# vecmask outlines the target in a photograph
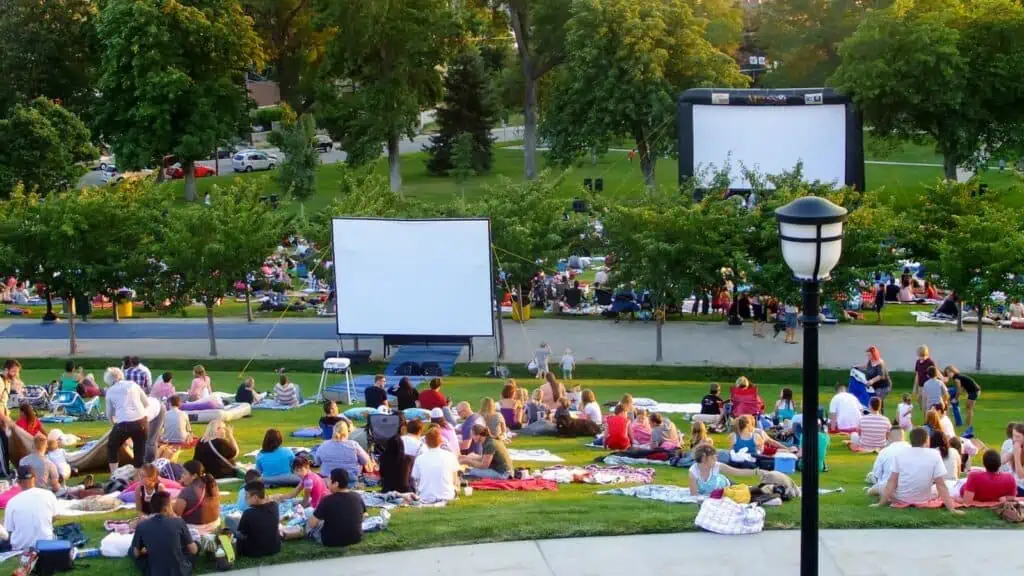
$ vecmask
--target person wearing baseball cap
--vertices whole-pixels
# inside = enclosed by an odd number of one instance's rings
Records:
[[[442,447],[446,449],[456,456],[460,454],[458,437],[454,429],[445,417],[442,409],[436,407],[430,410],[431,423],[440,427],[442,438]]]
[[[13,550],[20,550],[30,548],[39,540],[54,540],[53,521],[57,511],[57,498],[51,491],[35,487],[35,475],[32,467],[26,465],[17,467],[18,486],[22,491],[8,502],[4,517],[4,527],[10,535],[10,543]]]

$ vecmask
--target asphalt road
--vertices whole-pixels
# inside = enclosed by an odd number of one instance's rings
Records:
[[[429,142],[430,135],[421,135],[411,139],[407,139],[400,142],[400,154],[406,154],[420,152]],[[492,134],[496,142],[504,142],[522,139],[522,126],[510,127],[492,129]],[[319,156],[324,164],[331,164],[344,161],[346,157],[346,152],[336,148]],[[79,182],[79,187],[97,186],[103,184],[101,177],[102,173],[97,169],[86,174]],[[232,165],[230,157],[217,161],[220,174],[228,174],[232,172]],[[200,161],[198,164],[214,168],[214,160]],[[275,148],[269,148],[265,151],[283,156],[279,150]]]

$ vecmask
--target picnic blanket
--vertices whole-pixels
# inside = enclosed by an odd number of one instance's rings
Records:
[[[621,456],[612,454],[604,457],[602,461],[606,464],[615,466],[628,465],[670,465],[669,461],[656,460],[644,458],[637,458],[625,456]]]
[[[493,479],[486,479],[474,481],[469,484],[472,487],[477,490],[514,491],[557,491],[557,482],[550,480],[532,478],[530,479],[507,479],[503,480]]]
[[[57,500],[56,516],[61,517],[73,517],[100,514],[105,514],[126,509],[135,509],[134,503],[129,504],[120,501],[118,497],[120,493],[115,492],[104,496],[96,496],[87,498],[80,500]]]
[[[380,508],[386,510],[391,510],[398,507],[441,507],[446,506],[447,501],[440,501],[426,502],[421,500],[413,494],[409,493],[402,493],[393,491],[384,493],[376,492],[356,491],[360,496],[364,504],[368,508]]]
[[[640,486],[616,488],[597,492],[598,495],[617,495],[634,497],[647,500],[652,500],[670,503],[691,504],[700,503],[705,497],[691,494],[689,488],[667,485],[645,485]]]
[[[552,480],[561,484],[571,483],[604,484],[637,483],[648,484],[654,480],[655,470],[651,468],[635,468],[627,466],[602,466],[593,464],[582,467],[555,466],[546,468],[540,472],[540,478],[547,480]]]
[[[60,415],[48,415],[39,418],[40,421],[44,423],[60,423],[60,424],[77,422],[78,418],[74,416]]]
[[[294,431],[290,434],[292,437],[309,439],[322,438],[323,432],[321,428],[317,427],[304,427],[306,428],[301,428]]]
[[[268,398],[252,405],[252,408],[256,410],[274,410],[281,411],[290,410],[303,407],[314,403],[317,401],[313,399],[307,399],[302,401],[296,405],[283,405],[279,404],[273,399]]]
[[[555,462],[564,462],[564,459],[556,455],[545,449],[536,449],[532,450],[520,449],[510,449],[508,451],[509,455],[513,461]]]
[[[633,399],[633,403],[636,408],[645,408],[648,412],[690,414],[699,414],[701,410],[700,403],[679,403],[659,402],[653,399],[644,397],[638,397]],[[614,407],[613,403],[610,407]]]

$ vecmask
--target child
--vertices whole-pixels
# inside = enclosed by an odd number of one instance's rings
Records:
[[[257,482],[262,483],[262,475],[257,469],[253,468],[246,471],[244,478],[244,485],[247,486],[252,483]],[[237,502],[237,510],[244,513],[249,508],[249,504],[246,491],[245,489],[239,491]]]
[[[785,304],[784,306],[785,315],[784,313],[785,331],[784,343],[797,344],[796,331],[798,324],[797,316],[799,311],[797,306],[790,304]],[[780,313],[783,308],[781,305],[780,307]]]
[[[342,468],[337,468],[331,471],[330,484],[330,495],[325,498],[323,506],[318,506],[307,522],[308,537],[316,542],[329,547],[342,547],[360,543],[363,534],[362,523],[366,515],[366,508],[360,495],[347,489],[350,481],[347,471]],[[384,511],[381,515],[386,523],[389,516]]]
[[[913,407],[911,394],[905,392],[902,396],[901,402],[898,406],[898,426],[906,432],[908,432],[913,428],[912,419]]]
[[[47,454],[47,459],[55,465],[58,471],[62,483],[66,482],[72,474],[72,470],[66,458],[66,452],[59,445],[59,440],[63,433],[57,429],[52,429],[48,435]]]
[[[300,402],[300,394],[296,385],[290,381],[286,375],[282,373],[279,377],[279,381],[274,388],[274,396],[277,404],[283,406],[298,406]]]
[[[776,404],[775,414],[776,424],[780,424],[787,420],[791,421],[796,412],[793,400],[793,392],[791,388],[786,387],[781,390],[780,399]]]
[[[635,417],[632,422],[630,427],[633,444],[636,447],[649,447],[651,440],[651,429],[649,424],[647,411],[643,408],[637,408],[635,411]]]
[[[536,377],[539,379],[544,379],[549,369],[549,360],[552,353],[549,345],[545,342],[543,341],[535,352],[535,356],[533,361],[536,366]]]
[[[533,392],[529,400],[526,404],[526,408],[525,412],[527,417],[527,424],[531,424],[540,420],[547,419],[547,409],[543,401],[543,392],[542,388],[536,388]]]
[[[333,434],[334,426],[344,418],[339,415],[337,404],[333,401],[327,400],[323,406],[324,416],[319,419],[319,426],[324,433],[324,439],[330,439]]]
[[[563,375],[563,379],[572,380],[575,367],[575,359],[571,349],[567,348],[561,359],[561,366]]]
[[[168,398],[169,408],[166,413],[163,429],[163,436],[162,441],[166,443],[186,447],[193,444],[194,440],[188,414],[180,409],[181,403],[181,397],[176,395]]]
[[[570,410],[574,411],[578,411],[581,409],[582,399],[582,390],[580,386],[575,386],[568,392],[568,396],[570,403]]]
[[[212,390],[211,381],[205,369],[202,365],[198,365],[193,368],[193,379],[188,394],[188,401],[194,402],[212,395]]]
[[[267,499],[265,485],[259,481],[245,483],[244,490],[240,490],[240,495],[244,493],[248,505],[240,520],[237,531],[238,552],[241,556],[252,557],[271,556],[280,552],[281,542],[279,508],[278,503]]]
[[[691,451],[701,444],[713,445],[713,441],[708,432],[707,428],[703,422],[695,421],[691,428],[691,436],[689,442],[689,447]]]
[[[176,394],[176,391],[172,381],[173,375],[171,372],[165,372],[158,377],[151,390],[150,395],[153,398],[161,400],[165,400]]]
[[[597,403],[595,394],[589,389],[582,391],[581,395],[582,411],[582,417],[587,420],[593,422],[599,426],[602,425],[602,415],[600,405]]]
[[[619,404],[622,404],[625,408],[627,417],[631,419],[631,420],[635,420],[635,409],[633,397],[627,393],[620,398]]]
[[[311,471],[312,464],[306,455],[299,455],[292,461],[292,470],[294,474],[300,478],[300,483],[289,498],[296,498],[301,494],[303,497],[302,505],[305,507],[317,507],[327,493],[327,488],[323,478]]]
[[[239,386],[236,392],[235,401],[241,403],[255,404],[261,401],[265,398],[266,394],[257,393],[255,390],[255,381],[253,377],[247,377]]]
[[[681,439],[677,428],[668,418],[664,418],[658,413],[651,413],[648,419],[650,423],[652,433],[651,444],[651,448],[660,448],[666,450],[673,450],[679,448],[681,444]]]
[[[712,383],[709,389],[709,393],[702,398],[701,403],[701,413],[693,416],[692,420],[713,425],[724,425],[724,418],[723,409],[725,401],[720,394],[721,388],[718,383]]]

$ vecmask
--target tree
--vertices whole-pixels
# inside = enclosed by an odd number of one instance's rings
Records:
[[[565,25],[569,18],[569,10],[572,0],[497,0],[497,4],[507,7],[519,57],[523,81],[524,105],[524,170],[527,181],[536,178],[538,172],[536,161],[538,115],[538,95],[542,78],[564,60]]]
[[[456,148],[463,135],[468,136],[470,144],[469,166],[476,174],[489,171],[492,161],[492,142],[491,129],[494,124],[496,112],[482,60],[478,52],[472,49],[466,49],[459,54],[448,68],[445,84],[444,104],[437,110],[437,122],[440,128],[439,133],[430,138],[431,144],[425,149],[428,155],[427,168],[432,174],[446,174],[455,167],[453,156]]]
[[[1000,206],[985,203],[980,213],[954,217],[955,225],[947,231],[939,244],[938,270],[944,282],[960,296],[962,302],[972,306],[978,314],[975,370],[982,370],[982,329],[986,311],[994,305],[993,296],[994,292],[1003,292],[1007,298],[1020,296],[1024,290],[1024,278],[1019,274],[1024,268],[1024,227],[1019,217]]]
[[[998,156],[1020,146],[1024,115],[1018,103],[1024,93],[1017,78],[1024,67],[1024,8],[1008,0],[986,0],[976,3],[950,1],[905,6],[900,4],[868,14],[853,36],[840,46],[841,64],[831,80],[839,89],[852,95],[865,118],[877,134],[921,142],[932,139],[943,158],[945,177],[954,180],[958,166],[984,167],[989,156]]]
[[[318,114],[324,126],[347,153],[348,164],[359,166],[379,157],[382,141],[387,149],[391,190],[401,190],[400,152],[399,143],[402,136],[413,137],[419,122],[420,109],[434,105],[441,97],[441,78],[439,70],[446,60],[448,45],[457,36],[457,26],[445,0],[392,0],[385,2],[366,2],[362,0],[341,0],[325,6],[324,22],[339,31],[327,45],[323,72],[348,83],[340,92],[337,84],[326,85],[319,96]]]
[[[95,75],[98,58],[98,45],[95,34],[95,22],[99,4],[90,0],[66,0],[59,2],[42,2],[31,0],[0,0],[0,75],[0,115],[4,115],[15,103],[26,103],[39,97],[55,100],[81,117],[88,118],[91,106],[95,98]]]
[[[281,99],[300,115],[310,111],[316,100],[316,94],[322,80],[318,72],[323,61],[325,45],[336,31],[323,29],[317,25],[321,12],[321,4],[313,0],[241,0],[246,12],[254,20],[254,28],[261,38],[268,66],[267,76],[278,83]]]
[[[679,94],[685,89],[698,86],[745,86],[749,79],[741,74],[733,58],[715,49],[705,38],[705,19],[696,17],[686,0],[575,0],[565,40],[566,67],[557,77],[542,129],[551,143],[551,156],[564,165],[590,151],[603,152],[624,133],[635,141],[641,170],[648,186],[654,186],[656,159],[673,148],[675,141],[675,111]]]
[[[840,64],[839,45],[856,31],[857,26],[866,15],[873,10],[884,8],[890,4],[892,0],[843,0],[839,1],[821,0],[773,0],[759,5],[755,18],[757,22],[757,44],[764,49],[771,61],[780,63],[778,68],[770,70],[762,79],[766,86],[782,88],[823,86]]]
[[[310,198],[316,192],[316,173],[320,163],[319,156],[316,147],[316,124],[311,114],[304,114],[295,121],[285,126],[283,130],[281,150],[284,154],[284,160],[277,175],[277,179],[281,190],[299,201]]]
[[[17,104],[12,108],[8,117],[0,120],[0,196],[7,196],[19,182],[29,190],[44,194],[74,186],[85,170],[82,164],[97,157],[97,149],[91,144],[89,131],[78,117],[61,106],[40,97],[25,105]]]
[[[248,120],[248,99],[244,83],[245,72],[261,64],[262,55],[259,38],[253,30],[251,21],[235,0],[160,0],[156,2],[137,0],[110,0],[103,5],[97,28],[103,51],[99,90],[101,94],[98,121],[122,168],[137,169],[154,163],[161,168],[164,155],[173,154],[180,160],[185,172],[185,194],[188,201],[196,198],[195,161],[208,157],[212,150],[235,134]]]
[[[156,251],[166,268],[162,279],[164,292],[179,306],[190,304],[194,299],[205,305],[211,356],[217,355],[213,307],[233,289],[235,283],[260,266],[266,257],[273,252],[281,238],[289,233],[290,219],[285,210],[276,210],[260,199],[262,191],[257,182],[238,182],[229,188],[214,188],[209,207],[196,203],[174,209],[162,223]]]

